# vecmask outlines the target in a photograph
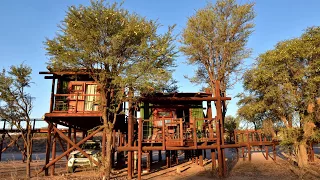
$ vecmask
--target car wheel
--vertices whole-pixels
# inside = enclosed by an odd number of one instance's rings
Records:
[[[77,167],[68,167],[68,172],[70,173],[74,173],[76,168]]]

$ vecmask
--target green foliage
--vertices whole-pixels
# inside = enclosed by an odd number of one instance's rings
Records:
[[[244,88],[249,93],[240,95],[242,98],[239,103],[240,106],[239,113],[243,118],[253,122],[259,122],[267,120],[272,120],[272,122],[280,122],[289,129],[283,132],[283,144],[289,144],[295,142],[307,141],[312,139],[316,139],[318,132],[314,130],[314,125],[320,121],[315,110],[309,111],[308,106],[317,104],[317,100],[320,96],[320,46],[320,27],[308,28],[300,37],[278,43],[273,50],[270,50],[265,53],[260,55],[257,60],[256,65],[245,73],[244,84]],[[291,128],[294,121],[301,128]]]
[[[31,72],[32,72],[31,68],[23,64],[17,66],[11,66],[9,71],[7,71],[4,68],[0,74],[0,117],[6,119],[10,123],[16,125],[18,129],[24,129],[20,125],[20,120],[30,121],[30,117],[31,111],[33,106],[32,105],[33,99],[30,94],[26,92],[26,88],[30,87],[31,81]]]
[[[254,26],[252,21],[255,16],[253,10],[253,3],[238,5],[235,0],[218,0],[214,5],[209,3],[206,7],[197,11],[196,14],[188,19],[187,27],[184,30],[182,36],[182,42],[184,45],[180,49],[188,58],[190,64],[199,66],[194,77],[190,79],[192,82],[199,83],[206,83],[213,88],[212,82],[219,79],[221,82],[223,92],[229,84],[232,74],[239,72],[242,60],[250,56],[250,50],[246,48],[246,44]]]
[[[31,131],[30,116],[33,106],[33,102],[34,98],[25,90],[30,87],[31,81],[31,77],[32,69],[24,64],[20,64],[19,66],[11,66],[9,72],[4,69],[0,73],[0,119],[5,119],[10,125],[15,127],[19,130],[22,135],[22,138],[24,142],[24,151],[26,155],[26,178],[30,180],[31,172],[30,166],[31,158],[31,144],[32,146],[31,137]],[[26,126],[23,127],[21,122],[25,122]]]
[[[234,130],[238,128],[239,127],[239,123],[240,123],[239,119],[232,116],[226,116],[224,122],[225,124],[224,125],[226,132],[230,134],[234,132]]]
[[[92,1],[90,6],[71,6],[68,10],[65,18],[60,26],[60,34],[57,34],[55,38],[46,40],[45,44],[47,53],[50,57],[49,65],[49,69],[53,71],[69,70],[74,71],[87,70],[99,86],[100,93],[106,97],[107,101],[101,103],[107,105],[108,112],[116,113],[118,105],[127,97],[128,88],[132,88],[135,92],[148,93],[162,89],[171,78],[171,67],[173,67],[175,54],[173,43],[174,39],[172,35],[173,26],[168,28],[168,31],[160,35],[156,33],[159,25],[156,21],[149,20],[134,13],[129,12],[116,3],[110,5],[102,1]]]

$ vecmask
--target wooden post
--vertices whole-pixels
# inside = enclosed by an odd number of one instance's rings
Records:
[[[161,150],[159,150],[158,153],[158,162],[162,161],[162,157]]]
[[[84,139],[86,135],[86,131],[82,131],[82,139]]]
[[[184,144],[183,130],[183,125],[182,118],[180,118],[180,145],[183,146]]]
[[[50,102],[50,107],[49,111],[51,114],[54,108],[54,93],[55,83],[55,79],[52,79],[51,95]]]
[[[51,154],[52,158],[50,159],[55,159],[56,157],[56,138],[57,134],[55,130],[54,133],[52,145],[52,156]],[[54,176],[55,168],[55,162],[51,167],[51,173],[50,171],[51,176]]]
[[[203,159],[202,150],[198,150],[200,154],[199,155],[199,164],[202,168],[203,166]]]
[[[71,133],[72,130],[70,126],[68,128],[68,138],[71,139],[71,135],[72,131]],[[68,141],[67,144],[67,150],[70,149],[71,145]],[[66,162],[66,170],[68,173],[68,165]],[[67,156],[69,156],[69,153],[67,153]]]
[[[165,130],[166,132],[165,125],[165,121],[163,117],[162,120],[162,142],[163,140],[162,146],[162,150],[166,150],[166,139],[165,136],[166,138],[166,134]]]
[[[77,132],[76,128],[73,128],[73,140],[75,141],[73,141],[76,145],[77,142],[77,140],[76,137],[77,139],[76,134],[76,130]]]
[[[207,101],[207,116],[209,119],[210,124],[209,125],[209,137],[210,139],[213,138],[213,134],[212,121],[212,112],[211,101]]]
[[[47,139],[46,146],[46,154],[45,163],[45,167],[49,162],[50,155],[51,141],[51,135],[52,125],[51,123],[49,124],[48,125]],[[45,176],[48,176],[49,175],[48,170],[48,168],[45,168]]]
[[[199,153],[197,148],[195,151],[195,161],[196,165],[199,165]]]
[[[227,165],[225,153],[225,149],[221,150],[224,152],[222,154],[223,158],[222,156],[223,162],[223,167],[224,165],[223,169],[224,173],[223,171],[224,175],[222,176],[226,176],[227,174]]]
[[[248,160],[251,161],[251,148],[249,136],[249,132],[247,130],[247,139],[248,143],[247,141],[248,156]]]
[[[152,151],[149,151],[147,154],[147,167],[146,167],[148,172],[149,170],[150,172],[151,167],[151,163],[152,159],[151,161],[152,154],[151,156]]]
[[[139,119],[138,137],[138,180],[141,180],[142,164],[142,133],[143,131],[142,132],[143,125],[142,127],[143,121],[142,119]]]
[[[179,163],[178,150],[175,151],[176,165],[180,164]]]
[[[169,168],[171,167],[171,153],[170,152],[172,151],[166,150],[166,167]]]
[[[196,127],[197,120],[195,119],[194,118],[193,125],[193,139],[195,148],[197,149],[197,140]]]
[[[266,160],[268,160],[268,155],[269,157],[268,150],[268,146],[265,145],[265,150],[266,156]]]
[[[128,107],[129,111],[128,120],[128,147],[130,147],[132,146],[133,138],[132,139],[133,133],[133,124],[134,110],[132,104],[132,99],[130,98],[129,102]],[[127,179],[132,179],[132,176],[134,172],[132,166],[133,168],[133,153],[132,151],[128,151],[128,163],[127,161],[128,167],[128,174]],[[130,95],[131,98],[132,95],[132,91],[129,91]]]
[[[33,152],[32,154],[33,150],[33,138],[32,138],[31,138],[30,153],[30,158],[31,156],[30,160],[32,163],[32,156]],[[31,135],[31,137],[33,137],[33,135],[35,132],[35,125],[36,119],[34,119],[33,122],[32,130]],[[0,160],[1,162],[1,158]]]
[[[148,153],[150,153],[150,163],[151,163],[150,167],[151,167],[153,160],[153,151],[152,150]]]
[[[3,144],[5,137],[5,129],[6,121],[3,121],[4,125],[3,123],[3,131],[2,138],[0,144],[0,162],[2,158],[2,152]]]
[[[211,149],[211,153],[212,165],[212,171],[215,172],[216,170],[216,154],[215,149]]]

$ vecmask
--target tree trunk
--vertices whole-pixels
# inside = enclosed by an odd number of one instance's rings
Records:
[[[305,142],[301,142],[303,143],[299,144],[297,148],[298,148],[297,155],[298,165],[300,168],[304,168],[308,166],[308,159],[307,150],[307,146]]]
[[[31,160],[31,128],[28,122],[27,129],[26,148],[27,149],[26,154],[27,158],[26,171],[26,179],[30,179],[31,175],[31,166],[30,168]]]
[[[112,130],[108,129],[107,131],[106,138],[106,152],[105,169],[105,178],[103,179],[110,180],[111,176],[110,177],[111,173],[111,166],[112,168],[111,164],[112,148]]]

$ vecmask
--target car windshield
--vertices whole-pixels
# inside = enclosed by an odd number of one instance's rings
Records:
[[[100,150],[100,144],[98,143],[86,143],[82,145],[82,149],[89,149]]]

